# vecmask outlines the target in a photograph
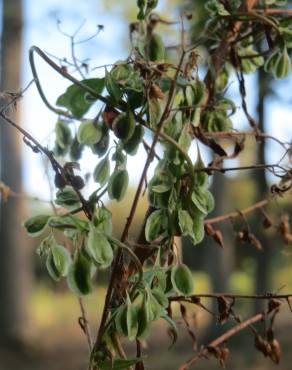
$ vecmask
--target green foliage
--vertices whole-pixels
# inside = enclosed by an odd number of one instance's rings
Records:
[[[204,164],[198,147],[196,160],[189,155],[192,143],[197,140],[215,152],[214,166],[227,156],[218,137],[233,133],[233,115],[237,108],[233,97],[226,96],[232,73],[239,79],[241,99],[245,101],[244,74],[257,72],[260,67],[278,79],[286,77],[290,70],[289,52],[292,46],[292,23],[289,17],[268,16],[263,12],[242,12],[241,1],[226,2],[211,0],[204,3],[204,10],[208,16],[203,37],[194,48],[184,45],[180,61],[176,63],[169,59],[168,47],[160,30],[159,23],[168,23],[152,11],[157,7],[157,0],[138,0],[138,22],[130,25],[131,51],[128,57],[113,64],[105,73],[103,78],[89,78],[72,85],[57,99],[57,105],[67,109],[66,113],[60,113],[55,126],[55,154],[64,158],[69,154],[71,162],[55,161],[53,155],[48,152],[55,174],[56,195],[54,201],[57,207],[55,216],[39,215],[26,220],[24,226],[30,236],[40,236],[45,230],[49,230],[36,251],[44,258],[49,275],[56,282],[66,277],[69,288],[77,295],[86,295],[92,292],[94,276],[97,270],[113,268],[105,308],[98,351],[92,351],[92,360],[101,369],[126,369],[142,360],[117,358],[116,353],[121,353],[116,335],[132,341],[147,339],[153,322],[162,319],[168,323],[174,344],[177,338],[177,327],[171,316],[170,301],[178,295],[190,298],[194,290],[192,273],[176,253],[174,238],[187,236],[194,246],[202,241],[205,233],[204,220],[215,207],[214,199],[208,188],[212,169]],[[142,142],[147,154],[147,161],[136,193],[121,241],[113,238],[112,215],[103,202],[104,193],[112,200],[123,202],[120,209],[128,207],[124,200],[129,184],[129,176],[137,170],[129,168],[127,161],[129,155],[135,156]],[[82,177],[75,174],[80,168],[78,162],[87,148],[98,158],[90,175],[98,186],[87,198]],[[143,225],[139,225],[140,237],[136,244],[128,237],[129,231],[144,184],[149,204]],[[222,35],[230,35],[231,25],[240,21],[241,28],[234,31],[234,37],[223,57]],[[258,3],[274,7],[283,6],[282,1],[271,0]],[[156,167],[152,178],[147,178],[148,167],[153,161]],[[58,243],[60,235],[67,239],[70,250]],[[99,112],[90,118],[91,107],[96,103]],[[207,67],[208,71],[204,80],[200,77]]]
[[[77,119],[82,118],[97,98],[85,92],[83,88],[75,84],[74,84],[67,88],[66,92],[60,96],[57,100],[56,104],[63,107],[67,108]],[[104,88],[105,80],[97,78],[90,79],[86,79],[82,81],[84,85],[91,88],[95,93],[101,94]]]

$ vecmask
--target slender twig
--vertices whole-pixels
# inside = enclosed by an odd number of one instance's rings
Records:
[[[208,298],[215,299],[219,298],[242,299],[259,299],[263,300],[278,299],[287,299],[285,300],[292,298],[292,293],[286,294],[276,294],[272,293],[258,294],[246,295],[248,294],[237,294],[227,293],[221,292],[223,293],[218,293],[198,294],[194,294],[187,297],[183,296],[179,296],[169,297],[169,301],[171,302],[176,301],[182,301],[192,303],[192,301],[197,299],[200,298]]]
[[[262,312],[264,313],[259,313],[239,323],[214,340],[210,342],[207,346],[204,347],[189,360],[184,364],[180,366],[178,370],[187,370],[201,358],[207,355],[208,353],[208,348],[215,348],[219,346],[221,344],[225,342],[231,337],[235,335],[242,330],[259,321],[265,318],[266,314],[266,312]]]
[[[252,212],[257,209],[261,208],[268,204],[268,200],[263,200],[253,204],[253,205],[239,211],[236,211],[232,212],[212,218],[206,219],[204,222],[204,224],[213,224],[217,223],[230,219],[236,218],[242,215],[243,214],[247,214]]]

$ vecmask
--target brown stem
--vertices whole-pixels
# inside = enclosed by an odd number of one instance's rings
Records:
[[[253,316],[246,320],[241,322],[208,344],[208,346],[204,347],[194,356],[184,364],[180,366],[178,370],[185,370],[189,369],[191,365],[195,364],[198,360],[208,354],[208,347],[217,347],[236,334],[247,327],[265,318],[266,313],[260,313]]]
[[[139,199],[141,194],[148,169],[153,159],[155,151],[155,147],[158,141],[160,132],[161,132],[164,122],[168,118],[176,87],[176,83],[185,54],[183,50],[176,73],[171,83],[167,101],[163,112],[157,126],[154,136],[138,185],[131,208],[130,213],[127,219],[121,238],[121,242],[123,242],[127,239],[130,227],[132,223],[137,207]],[[97,351],[100,346],[105,326],[109,312],[111,299],[114,288],[115,282],[116,277],[119,275],[120,265],[122,257],[122,249],[120,248],[115,259],[107,292],[102,316],[95,344],[95,348]]]
[[[214,299],[221,298],[242,299],[261,299],[265,300],[276,299],[289,299],[292,297],[292,293],[290,294],[276,294],[270,293],[262,294],[244,295],[240,294],[222,293],[210,293],[208,294],[195,294],[187,297],[183,296],[170,297],[169,300],[171,302],[178,301],[183,302],[187,302],[192,303],[192,301],[196,301],[199,298],[210,298]]]
[[[81,312],[84,329],[84,331],[86,335],[87,340],[89,349],[91,351],[93,346],[93,342],[91,332],[87,318],[84,305],[83,299],[80,296],[79,299],[78,299]]]
[[[268,200],[263,200],[261,201],[256,203],[251,206],[248,207],[239,211],[236,211],[232,212],[212,218],[206,219],[204,222],[204,224],[211,224],[218,223],[224,221],[228,219],[232,219],[241,216],[241,215],[250,213],[257,209],[261,208],[268,204]]]

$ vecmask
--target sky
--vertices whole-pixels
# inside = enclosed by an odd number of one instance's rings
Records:
[[[35,45],[55,56],[70,58],[70,41],[58,31],[57,20],[61,20],[61,29],[71,35],[84,20],[86,22],[80,33],[80,40],[89,37],[95,32],[98,24],[104,24],[104,31],[100,32],[98,36],[76,49],[80,59],[90,58],[90,67],[112,63],[127,56],[126,38],[128,30],[127,24],[123,21],[122,6],[114,7],[110,10],[104,10],[101,1],[95,0],[72,1],[66,0],[25,0],[25,26],[23,54],[24,60],[22,73],[23,77],[23,88],[32,78],[28,61],[28,50],[31,45]],[[35,86],[31,86],[25,94],[22,104],[22,123],[29,132],[44,145],[50,144],[52,148],[54,126],[57,118],[55,114],[48,110],[40,98]],[[283,140],[290,141],[292,134],[292,100],[289,96],[291,78],[277,83],[279,94],[289,102],[285,105],[274,99],[269,101],[267,108],[268,126],[269,132]],[[24,185],[27,192],[45,199],[49,198],[49,188],[43,158],[25,147],[24,149],[25,163],[29,164],[24,167]],[[60,76],[37,57],[37,69],[46,94],[50,102],[54,103],[59,95],[63,92],[70,83]],[[136,182],[146,154],[140,149],[137,158],[129,157],[129,171],[132,184]],[[256,100],[255,76],[247,77],[248,103],[252,112],[256,111],[254,104]],[[97,156],[93,157],[88,151],[81,162],[82,174],[93,170],[97,162]],[[277,144],[269,143],[268,152],[268,160],[271,164],[279,155]],[[236,128],[241,128],[245,119],[240,108],[234,119]],[[237,83],[231,83],[229,90],[230,97],[237,95]],[[92,76],[98,76],[103,73],[103,69],[99,69],[92,72]],[[235,165],[236,161],[229,161],[228,166]],[[207,162],[208,158],[207,153],[203,153]],[[195,145],[190,152],[195,153]],[[92,190],[93,184],[88,187]]]

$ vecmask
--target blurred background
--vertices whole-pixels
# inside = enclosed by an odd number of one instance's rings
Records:
[[[25,146],[19,133],[0,120],[0,186],[1,198],[0,221],[0,370],[85,369],[87,356],[86,339],[77,321],[80,314],[78,301],[63,283],[56,285],[48,277],[44,264],[34,252],[40,240],[27,238],[21,225],[25,218],[49,209],[53,190],[48,163]],[[89,0],[62,1],[52,0],[2,0],[0,10],[1,53],[0,68],[0,91],[17,92],[25,88],[32,79],[28,57],[29,46],[36,45],[47,52],[56,63],[64,66],[71,58],[70,37],[78,30],[75,41],[89,40],[77,44],[75,49],[78,59],[87,63],[89,76],[102,76],[105,68],[95,68],[127,57],[129,45],[127,23],[135,21],[137,11],[135,1]],[[291,246],[287,245],[277,230],[284,214],[291,214],[291,196],[271,202],[264,212],[258,211],[246,217],[220,223],[217,227],[224,234],[224,250],[209,237],[195,248],[186,240],[182,241],[184,261],[192,268],[196,293],[229,292],[242,294],[275,292],[292,293],[292,263]],[[247,76],[248,102],[249,110],[258,121],[261,130],[286,142],[291,141],[292,102],[291,87],[291,76],[282,81],[273,81],[261,71]],[[240,171],[226,175],[216,174],[209,185],[216,201],[216,207],[211,217],[246,207],[265,198],[277,180],[272,174],[261,171]],[[149,369],[174,369],[192,355],[192,342],[180,317],[178,307],[173,308],[178,320],[180,340],[169,352],[170,339],[165,325],[159,321],[154,326],[150,339],[144,344],[149,354],[146,364]],[[46,108],[33,84],[28,88],[17,108],[11,111],[11,116],[41,143],[53,147],[56,116]],[[233,338],[230,344],[232,352],[226,367],[230,369],[272,369],[276,366],[254,349],[252,335],[247,331]],[[160,0],[157,12],[167,20],[178,20],[182,7],[191,10],[195,16],[187,26],[190,39],[195,39],[200,33],[205,20],[204,1]],[[272,140],[257,143],[251,138],[245,141],[246,150],[235,160],[229,160],[226,166],[249,165],[255,163],[275,163],[284,153],[283,147]],[[145,154],[141,148],[136,158],[129,159],[130,187],[123,207],[114,202],[108,204],[113,213],[115,234],[119,236],[127,216]],[[204,343],[227,329],[229,324],[216,325],[214,318],[198,308],[188,307],[189,322],[200,343]],[[283,354],[279,369],[289,369],[292,360],[291,345],[292,313],[284,306],[276,326],[276,334],[282,345]],[[69,84],[41,60],[37,60],[37,69],[45,92],[52,105]],[[101,313],[107,275],[102,275],[95,292],[85,299],[88,315],[94,331]],[[263,308],[263,302],[237,301],[235,311],[245,317]],[[261,251],[251,244],[235,241],[238,232],[247,226],[263,246]],[[177,26],[164,26],[161,31],[167,45],[175,45],[177,41]],[[82,174],[92,171],[98,159],[86,151],[81,162]],[[131,238],[135,238],[135,230],[139,230],[147,204],[147,196],[140,203]],[[248,131],[248,125],[239,107],[233,121],[236,129]],[[233,76],[227,93],[240,104],[236,80]],[[215,361],[202,360],[197,369],[216,369],[221,366]],[[203,300],[204,305],[216,312],[216,301]],[[267,222],[267,214],[273,225],[265,229],[262,222]],[[202,151],[206,164],[211,158],[210,153]],[[190,150],[195,161],[196,147]],[[89,180],[88,189],[92,191],[94,184]],[[222,142],[228,151],[230,142]],[[2,93],[0,105],[5,104]],[[207,52],[202,48],[202,56]]]

